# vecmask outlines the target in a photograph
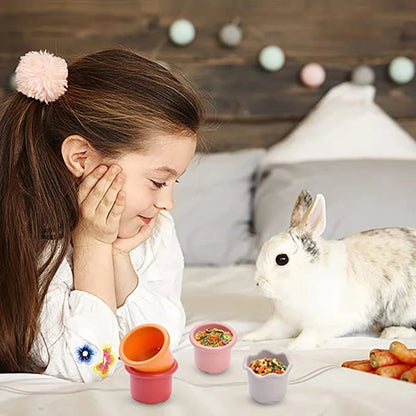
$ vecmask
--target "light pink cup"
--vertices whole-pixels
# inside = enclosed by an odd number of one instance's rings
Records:
[[[206,322],[199,324],[192,329],[189,335],[190,342],[194,347],[194,356],[197,367],[202,371],[212,374],[219,374],[226,370],[230,363],[231,357],[231,350],[237,341],[237,333],[232,327],[226,324],[218,322]],[[197,332],[203,330],[211,328],[217,328],[222,330],[231,332],[233,337],[230,343],[221,347],[210,347],[199,344],[194,337]]]

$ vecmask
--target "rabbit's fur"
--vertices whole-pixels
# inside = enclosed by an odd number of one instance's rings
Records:
[[[292,214],[290,228],[274,236],[264,243],[257,258],[255,281],[265,295],[274,301],[275,310],[271,318],[259,329],[245,336],[245,340],[297,337],[288,347],[300,349],[314,348],[331,338],[372,328],[382,330],[381,337],[388,338],[415,336],[416,316],[416,230],[405,228],[393,228],[377,229],[354,234],[339,240],[325,240],[320,237],[326,227],[325,198],[319,193],[313,201],[308,191],[302,191],[297,200]],[[279,254],[286,254],[289,258],[287,264],[284,256]]]

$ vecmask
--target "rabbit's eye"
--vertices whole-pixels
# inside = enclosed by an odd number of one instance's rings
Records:
[[[289,261],[289,257],[285,254],[278,254],[276,257],[276,264],[280,266],[286,265]]]

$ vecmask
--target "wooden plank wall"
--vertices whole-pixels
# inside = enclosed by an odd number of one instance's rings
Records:
[[[404,55],[416,61],[416,0],[410,0],[208,0],[93,0],[89,1],[1,0],[0,11],[0,99],[8,94],[9,79],[21,55],[30,50],[46,49],[70,60],[83,53],[107,47],[127,46],[179,68],[207,93],[212,128],[205,134],[213,145],[213,151],[262,146],[267,147],[284,137],[308,112],[328,89],[341,82],[349,79],[351,70],[359,63],[371,64],[376,73],[376,102],[393,117],[412,135],[416,138],[416,80],[400,87],[387,78],[387,65],[394,56]],[[169,25],[177,18],[187,18],[194,23],[197,33],[196,40],[189,46],[178,48],[169,42],[167,34]],[[285,51],[287,63],[281,71],[269,74],[257,65],[257,53],[268,44],[278,44]],[[317,90],[310,90],[300,84],[298,79],[301,66],[312,61],[321,63],[327,69],[327,82]],[[237,19],[245,33],[242,44],[236,49],[225,48],[218,42],[217,33],[223,25]]]

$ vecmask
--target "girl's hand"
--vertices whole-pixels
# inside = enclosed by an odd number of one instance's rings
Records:
[[[129,253],[140,244],[149,238],[153,230],[157,220],[157,216],[155,216],[149,223],[142,226],[136,235],[130,238],[118,238],[114,241],[113,246],[113,255],[118,256],[129,256]]]
[[[121,190],[125,177],[120,173],[121,169],[118,165],[106,166],[100,165],[86,177],[80,185],[78,192],[78,200],[80,212],[79,222],[73,233],[73,245],[87,245],[96,243],[111,244],[117,239],[121,214],[124,210],[125,196]]]

